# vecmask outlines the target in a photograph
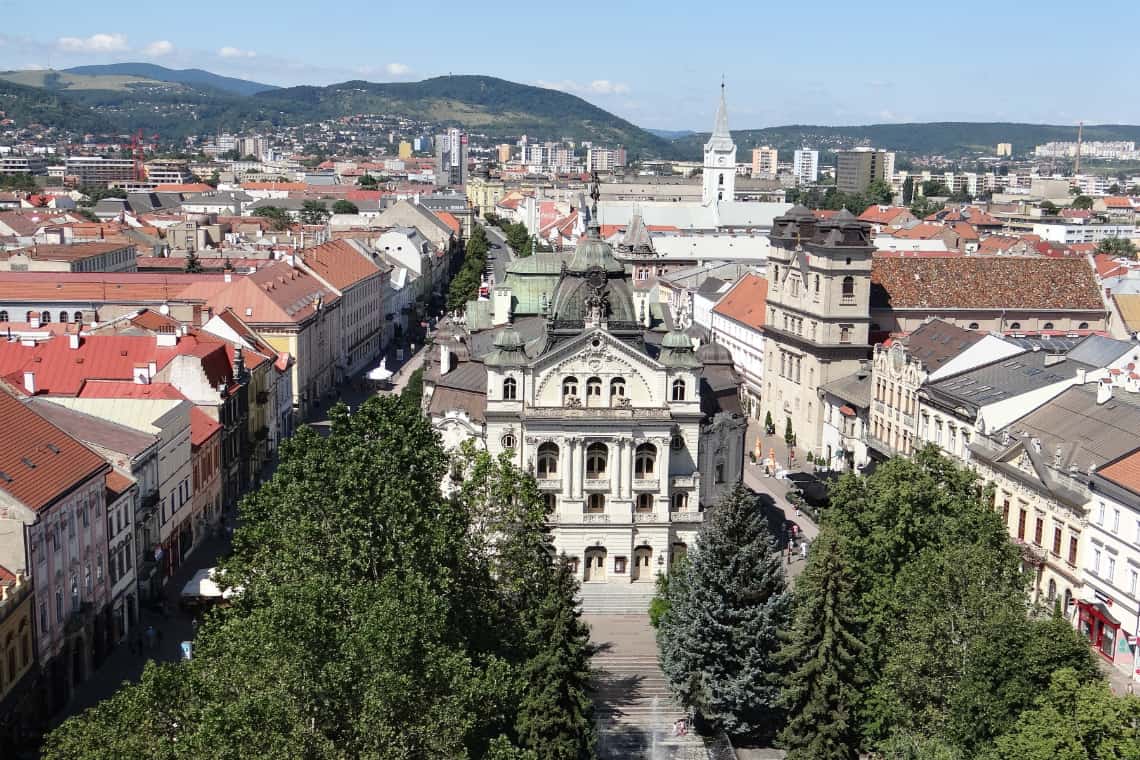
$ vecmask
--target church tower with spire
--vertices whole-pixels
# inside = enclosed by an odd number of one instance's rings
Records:
[[[703,180],[702,202],[707,206],[722,201],[734,201],[734,192],[736,165],[736,146],[729,132],[728,125],[724,83],[722,81],[720,99],[713,132],[704,147]]]

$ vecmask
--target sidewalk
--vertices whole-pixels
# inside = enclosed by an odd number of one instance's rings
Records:
[[[118,690],[124,681],[138,682],[147,659],[176,663],[181,657],[180,642],[193,639],[192,617],[179,609],[178,604],[182,588],[198,570],[216,565],[219,558],[231,548],[229,536],[216,537],[212,534],[201,542],[166,583],[164,594],[171,614],[166,617],[150,609],[141,609],[140,618],[129,637],[117,646],[104,660],[100,668],[92,673],[90,678],[76,688],[73,696],[62,712],[51,720],[52,727],[110,697]],[[162,634],[153,650],[144,648],[143,654],[131,653],[128,644],[135,634],[144,631],[148,625],[152,625]]]

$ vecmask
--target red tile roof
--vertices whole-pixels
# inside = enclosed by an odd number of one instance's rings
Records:
[[[890,236],[899,239],[927,240],[941,237],[944,232],[944,226],[940,224],[930,223],[923,222],[910,227],[895,229],[890,232]]]
[[[204,183],[167,183],[165,184],[159,184],[154,188],[154,192],[183,193],[202,193],[213,192],[216,188]]]
[[[1140,494],[1140,448],[1105,465],[1098,471],[1098,475],[1136,494]]]
[[[221,287],[226,285],[222,274],[110,273],[36,272],[0,272],[0,299],[10,302],[30,302],[38,305],[64,301],[85,301],[109,303],[161,303],[183,300],[205,300],[195,294],[195,288]]]
[[[892,224],[898,217],[910,214],[909,209],[905,207],[888,206],[878,205],[873,205],[865,209],[863,213],[859,215],[858,219],[875,224],[883,224],[885,225]]]
[[[453,215],[448,212],[442,211],[437,211],[433,213],[452,230],[452,232],[458,235],[461,231],[461,225],[458,219]]]
[[[158,346],[155,338],[148,335],[99,335],[83,336],[77,349],[69,348],[69,339],[58,337],[30,346],[6,342],[0,343],[0,374],[16,387],[23,388],[24,372],[33,372],[36,394],[75,396],[83,392],[88,381],[105,380],[133,381],[136,369],[146,367],[153,361],[160,372],[175,356],[189,355],[198,357],[209,382],[214,386],[231,381],[233,373],[227,344],[216,338],[202,338],[192,334],[181,337],[173,347]]]
[[[221,430],[221,425],[202,410],[196,406],[191,408],[190,412],[191,432],[191,441],[192,447],[200,447]]]
[[[61,496],[96,476],[102,476],[111,468],[105,460],[6,392],[0,391],[0,487],[30,509],[37,512]]]
[[[105,476],[105,485],[108,492],[108,501],[117,498],[127,491],[136,481],[132,478],[113,469]]]
[[[280,261],[240,278],[235,278],[232,283],[207,298],[206,303],[217,313],[230,307],[245,321],[252,324],[275,324],[286,323],[295,324],[303,321],[315,313],[318,300],[327,306],[338,300],[339,296],[303,270],[295,269],[285,262]]]
[[[1085,259],[1027,257],[1019,256],[891,257],[874,256],[872,275],[872,305],[881,308],[907,309],[924,308],[1077,310],[1100,311],[1105,308],[1092,269]]]
[[[379,266],[354,247],[350,242],[343,240],[334,240],[318,246],[302,250],[300,256],[306,265],[337,290],[343,291],[371,277],[379,276],[383,273]]]
[[[764,327],[768,286],[766,278],[751,273],[743,276],[721,299],[713,308],[714,312],[751,328],[758,329]]]

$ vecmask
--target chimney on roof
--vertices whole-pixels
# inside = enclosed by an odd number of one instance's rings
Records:
[[[76,333],[68,333],[68,343],[70,349],[75,350],[79,348],[81,344],[81,338],[77,331]]]
[[[246,379],[246,372],[242,347],[239,345],[235,345],[233,358],[234,370],[234,380],[240,383]]]
[[[450,371],[451,351],[450,346],[445,343],[440,343],[439,366],[439,373],[441,377]]]
[[[177,332],[164,330],[156,334],[156,346],[161,347],[168,348],[176,346],[178,342],[178,337]]]
[[[1076,380],[1078,385],[1084,385],[1087,381],[1087,370],[1083,368],[1077,370],[1076,376]]]
[[[35,395],[36,391],[35,373],[31,371],[25,371],[23,374],[23,383],[25,391],[29,394]]]
[[[157,363],[153,361],[148,363],[147,368],[148,377],[153,378],[157,373]]]
[[[1033,437],[1031,441],[1033,448],[1036,453],[1040,454],[1042,450],[1042,444],[1039,438]]]
[[[32,311],[29,315],[29,327],[33,329],[38,329],[40,326],[40,313],[37,311]]]
[[[1096,404],[1102,405],[1111,399],[1113,394],[1112,385],[1108,382],[1099,382],[1098,386]]]

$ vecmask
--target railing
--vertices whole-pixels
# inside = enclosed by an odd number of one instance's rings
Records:
[[[686,476],[673,476],[671,479],[672,488],[695,488],[698,484],[698,478],[694,475],[688,475]]]
[[[635,478],[633,481],[633,488],[636,490],[651,490],[655,491],[659,489],[659,480],[656,478]]]
[[[582,516],[582,522],[586,524],[607,524],[611,522],[610,515],[603,513],[584,513]]]
[[[883,402],[879,400],[873,400],[873,408],[877,413],[885,415],[885,406]]]
[[[524,416],[531,419],[570,419],[583,418],[638,419],[667,421],[671,419],[671,415],[668,409],[658,408],[576,407],[563,407],[532,407],[523,411]]]
[[[653,523],[666,522],[662,516],[655,512],[633,512],[633,523]]]
[[[541,478],[537,480],[538,488],[541,490],[549,490],[558,491],[562,489],[562,481],[558,478]]]
[[[608,477],[594,478],[587,476],[584,481],[583,486],[585,490],[601,490],[608,491],[610,488],[610,481]]]
[[[700,511],[675,511],[670,514],[672,522],[687,522],[692,523],[699,522],[703,522],[704,513]]]

